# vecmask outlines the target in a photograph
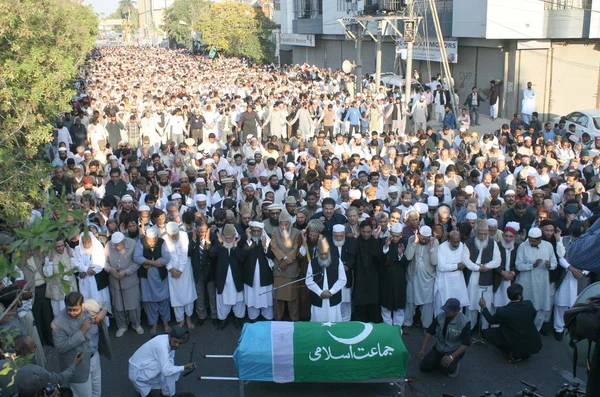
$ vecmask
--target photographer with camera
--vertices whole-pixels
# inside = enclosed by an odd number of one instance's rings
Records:
[[[18,390],[18,397],[59,397],[62,393],[61,384],[68,384],[74,373],[76,367],[80,365],[83,360],[83,355],[80,354],[75,357],[72,364],[64,371],[60,373],[54,373],[47,371],[43,368],[33,364],[28,364],[18,369],[15,380]]]

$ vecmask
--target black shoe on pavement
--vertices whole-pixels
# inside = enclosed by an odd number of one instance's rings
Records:
[[[221,321],[217,329],[220,331],[224,330],[227,326],[229,322],[228,323],[228,319],[226,319]]]
[[[564,337],[564,332],[559,332],[555,331],[554,334],[555,339],[558,341],[562,341]]]
[[[206,319],[206,318],[202,319],[198,319],[196,326],[197,324],[197,326],[201,326],[205,323]]]
[[[212,321],[213,325],[218,329],[218,328],[220,324],[219,320],[217,318],[213,318]]]

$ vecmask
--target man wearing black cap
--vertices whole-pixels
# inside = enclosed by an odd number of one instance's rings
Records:
[[[184,366],[175,366],[174,361],[176,350],[189,339],[189,332],[183,328],[175,325],[171,330],[168,335],[160,335],[155,337],[140,347],[129,360],[129,378],[132,382],[136,390],[144,397],[149,395],[153,389],[160,389],[163,396],[173,396],[176,392],[176,383],[183,371],[195,368],[195,362],[189,363]]]
[[[444,311],[437,316],[427,330],[424,341],[418,355],[422,360],[420,364],[420,370],[423,372],[430,372],[435,369],[440,369],[441,372],[453,378],[457,376],[459,371],[460,361],[463,357],[464,353],[471,344],[471,324],[467,319],[460,311],[461,305],[458,299],[454,298],[449,298],[441,308]],[[425,349],[433,336],[436,336],[437,341],[434,347],[425,356]]]

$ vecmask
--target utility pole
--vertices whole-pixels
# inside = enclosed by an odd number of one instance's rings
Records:
[[[405,98],[404,102],[409,105],[412,91],[412,72],[413,50],[414,30],[412,35],[407,35],[407,27],[411,26],[411,22],[413,27],[415,26],[412,18],[414,18],[414,12],[413,1],[409,0],[407,4],[408,13],[408,17],[411,18],[408,24],[405,20],[404,39],[407,46],[407,59],[406,63],[405,84]],[[411,36],[413,37],[406,37]]]
[[[357,92],[362,94],[362,67],[363,69],[362,60],[362,40],[363,36],[362,27],[358,25],[359,34],[357,35],[356,42],[357,55],[356,56],[356,80],[355,84],[357,85]]]
[[[444,74],[447,79],[448,88],[452,99],[452,109],[456,117],[458,117],[457,114],[458,104],[455,103],[454,96],[454,85],[449,63],[447,57],[444,40],[442,32],[436,5],[434,0],[429,0],[432,15],[437,38],[439,43],[441,57]]]
[[[382,50],[383,32],[384,20],[377,20],[377,29],[376,52],[376,93],[378,93],[379,88],[381,80],[381,70]]]

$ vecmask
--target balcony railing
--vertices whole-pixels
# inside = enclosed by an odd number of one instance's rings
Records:
[[[322,0],[294,0],[294,19],[315,19],[322,18],[323,2]]]

